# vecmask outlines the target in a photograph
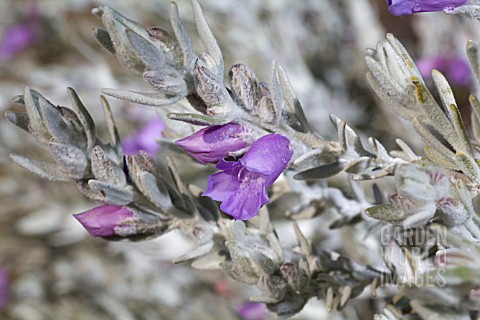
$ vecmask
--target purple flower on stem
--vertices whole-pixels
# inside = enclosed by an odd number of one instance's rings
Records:
[[[289,146],[290,141],[284,136],[277,134],[269,134],[257,140],[240,160],[236,162],[230,162],[222,160],[217,164],[217,168],[223,171],[214,174],[209,178],[207,190],[203,195],[222,202],[220,209],[226,213],[239,220],[247,220],[256,215],[262,206],[270,201],[268,197],[267,190],[285,169],[293,153]]]
[[[74,216],[85,228],[93,237],[108,237],[123,236],[117,232],[116,233],[117,228],[128,227],[129,225],[128,220],[135,218],[135,213],[126,207],[113,205],[103,205],[75,215]]]
[[[210,126],[200,130],[190,136],[175,142],[182,148],[192,157],[203,164],[210,162],[217,162],[222,159],[228,157],[230,152],[238,151],[244,148],[248,145],[247,141],[241,136],[245,134],[245,130],[241,125],[233,123],[229,123],[224,125]]]
[[[131,136],[124,139],[122,143],[123,151],[125,155],[135,155],[141,150],[145,151],[154,158],[160,149],[160,145],[157,143],[156,139],[162,136],[162,132],[164,128],[164,123],[161,119],[155,118],[144,125],[138,132]]]
[[[236,312],[242,320],[266,320],[268,315],[267,310],[264,304],[252,302],[248,302],[241,304],[236,310]]]
[[[432,69],[436,69],[440,71],[446,75],[446,77],[452,84],[460,86],[465,86],[469,84],[471,79],[471,70],[469,65],[466,59],[460,57],[450,56],[437,56],[435,57],[426,57],[421,59],[416,62],[418,68],[423,77],[423,78],[427,79],[431,78],[431,73]]]
[[[387,0],[389,12],[395,16],[408,15],[420,12],[447,11],[447,12],[452,10],[466,3],[468,0]]]
[[[6,269],[0,266],[0,310],[4,309],[5,308],[8,301],[9,281],[9,277],[8,273]]]

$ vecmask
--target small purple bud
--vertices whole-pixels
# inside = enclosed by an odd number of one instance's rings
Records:
[[[221,171],[210,176],[207,190],[203,195],[222,202],[220,209],[229,215],[239,220],[248,220],[257,214],[262,206],[270,201],[267,190],[285,169],[293,154],[289,146],[290,142],[287,138],[279,134],[270,134],[259,138],[239,161],[235,162],[220,161],[217,166]]]
[[[139,131],[133,135],[124,139],[122,143],[123,151],[125,155],[135,155],[141,150],[145,151],[153,157],[155,157],[160,149],[160,145],[157,143],[156,139],[162,136],[162,132],[164,128],[164,122],[160,119],[156,118],[146,123]]]
[[[243,320],[264,320],[268,319],[268,313],[266,308],[264,304],[252,302],[246,302],[237,307],[236,312],[239,317]]]
[[[85,228],[93,237],[108,237],[123,236],[115,232],[117,228],[128,226],[128,220],[134,218],[136,214],[127,207],[110,205],[103,205],[75,215],[74,216]]]
[[[0,266],[0,310],[3,310],[6,306],[8,301],[9,283],[9,276],[7,271],[4,267]]]
[[[244,137],[245,130],[241,125],[233,123],[229,123],[224,125],[210,126],[200,130],[190,136],[175,142],[191,156],[198,161],[203,164],[210,162],[217,162],[222,159],[228,157],[230,152],[238,151],[244,148],[248,145],[247,141]]]
[[[447,12],[466,3],[468,0],[387,0],[388,8],[389,12],[395,16],[408,15],[421,12],[446,11]]]

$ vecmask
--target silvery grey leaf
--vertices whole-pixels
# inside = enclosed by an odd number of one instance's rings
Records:
[[[365,210],[366,214],[374,219],[381,220],[387,222],[396,224],[402,221],[406,218],[405,214],[397,209],[394,205],[390,204],[382,204],[384,205],[379,205],[371,207]]]
[[[270,275],[272,275],[275,271],[277,266],[273,260],[269,257],[261,252],[262,251],[254,250],[250,253],[250,255],[252,266],[256,270],[257,274]]]
[[[186,206],[186,209],[188,209],[188,213],[194,215],[198,215],[199,213],[198,209],[192,199],[189,190],[186,188],[184,183],[180,176],[173,160],[171,157],[167,156],[167,164],[169,171],[173,178],[175,185],[176,189],[180,192],[180,195],[182,200],[182,204]],[[174,199],[172,197],[172,201],[175,205]]]
[[[205,115],[200,114],[180,113],[169,113],[167,118],[174,120],[181,121],[195,125],[208,126],[218,125],[222,125],[228,123],[229,121],[228,119],[213,117]]]
[[[368,140],[371,148],[373,152],[377,157],[377,158],[385,163],[388,163],[392,161],[392,159],[385,148],[378,140],[373,138],[369,138]]]
[[[244,244],[238,241],[234,240],[230,240],[225,242],[225,244],[229,251],[232,259],[232,264],[230,272],[233,277],[239,281],[249,284],[256,284],[259,278],[257,272],[254,267],[252,267],[251,261],[248,254],[249,248]],[[223,266],[228,268],[228,265]]]
[[[216,73],[219,79],[223,79],[224,67],[223,55],[213,34],[209,27],[202,10],[197,0],[193,0],[191,1],[196,27],[199,35],[208,53],[213,59],[215,61],[216,69]]]
[[[102,192],[101,192],[97,190],[92,190],[92,189],[89,185],[87,180],[77,180],[76,183],[78,190],[85,196],[92,201],[101,202],[104,200],[104,196],[103,196]]]
[[[88,184],[93,191],[101,192],[103,196],[102,201],[111,205],[126,205],[130,204],[133,200],[134,195],[132,191],[128,188],[92,179],[88,181]]]
[[[81,124],[83,125],[85,134],[87,138],[87,151],[91,150],[95,144],[96,138],[96,131],[95,124],[90,114],[81,101],[76,93],[73,88],[67,88],[68,94],[71,100],[72,108],[76,114]]]
[[[302,232],[299,227],[297,223],[294,220],[293,225],[295,233],[295,234],[299,242],[301,250],[305,256],[308,256],[312,254],[312,249],[307,239]]]
[[[115,48],[108,32],[105,30],[99,28],[95,28],[94,31],[94,36],[97,41],[102,47],[108,51],[113,54],[115,54]]]
[[[203,270],[221,270],[221,265],[225,263],[226,259],[226,255],[221,252],[225,250],[224,244],[223,246],[224,239],[215,239],[214,237],[215,245],[210,252],[200,257],[193,261],[191,265],[194,269]],[[221,242],[221,245],[217,244],[217,242]]]
[[[7,120],[22,129],[28,132],[29,121],[27,113],[23,112],[6,111],[5,115]]]
[[[360,173],[372,166],[373,159],[369,157],[361,157],[345,165],[344,170],[345,172],[349,173],[353,173],[355,174]]]
[[[167,189],[160,180],[158,183],[156,179],[151,173],[146,172],[142,172],[139,177],[140,183],[140,190],[144,196],[159,208],[166,212],[168,212],[172,207],[172,203]]]
[[[466,47],[467,55],[469,61],[471,65],[473,71],[477,79],[480,79],[480,60],[479,49],[479,45],[478,43],[471,40],[469,40]]]
[[[105,97],[106,96],[101,95],[100,98],[102,106],[104,111],[106,122],[107,127],[113,147],[114,147],[117,158],[120,162],[123,156],[123,151],[121,143],[121,139],[114,119],[113,114],[111,110],[110,105]]]
[[[96,145],[92,150],[91,157],[91,162],[92,172],[96,179],[103,182],[114,184],[120,186],[126,186],[126,177],[124,172],[121,167],[112,161],[106,154],[101,146]]]
[[[333,163],[310,169],[301,172],[295,175],[294,179],[298,180],[315,179],[322,179],[330,177],[335,175],[343,170],[345,165],[339,162]]]
[[[310,126],[307,120],[303,109],[288,78],[287,74],[284,69],[280,66],[278,66],[278,76],[280,83],[282,91],[283,97],[285,103],[283,112],[284,112],[287,119],[288,124],[294,129],[298,131],[307,133],[313,131]]]
[[[413,151],[404,141],[400,139],[396,139],[395,141],[399,147],[400,147],[403,152],[411,162],[415,160],[421,159],[420,158],[420,157],[416,155]]]
[[[200,63],[205,66],[211,71],[212,71],[215,75],[217,70],[216,66],[216,63],[212,57],[208,54],[204,52],[203,52],[199,54],[198,59],[199,63]],[[218,78],[221,79],[223,79],[223,77]]]
[[[163,54],[151,41],[146,39],[130,29],[126,29],[125,32],[128,40],[132,48],[134,49],[138,56],[143,62],[150,70],[157,70],[163,67],[165,63],[165,58]]]
[[[39,141],[43,143],[47,143],[50,139],[47,129],[44,125],[42,116],[40,110],[39,102],[39,98],[44,98],[37,92],[27,87],[24,92],[24,98],[26,110],[29,120],[29,130]]]
[[[425,116],[417,116],[417,119],[422,122],[426,125],[432,125],[434,129],[440,133],[448,142],[450,145],[454,146],[457,138],[454,128],[452,124],[442,109],[435,100],[422,81],[416,78],[413,78],[412,81],[416,89],[419,104],[422,112]]]
[[[105,6],[97,9],[97,13],[101,15],[103,23],[106,27],[114,47],[116,56],[121,65],[135,73],[143,73],[145,66],[144,62],[140,59],[139,55],[130,44],[127,37],[126,32],[127,29],[133,30],[136,33],[145,38],[149,37],[148,33],[144,27],[138,23],[125,17],[111,8]]]
[[[214,244],[214,242],[213,241],[209,241],[193,250],[172,260],[172,263],[177,264],[191,261],[208,253],[212,248]]]
[[[63,170],[62,171],[66,172],[73,177],[78,179],[83,178],[86,172],[88,165],[88,161],[83,151],[75,146],[67,144],[59,143],[52,141],[49,144],[50,150],[53,157]]]
[[[172,68],[168,69],[163,67],[162,70],[148,71],[143,74],[144,79],[150,84],[161,92],[167,95],[173,95],[186,96],[188,92],[187,86],[184,79],[182,74]]]
[[[455,162],[453,152],[449,150],[446,146],[441,143],[438,139],[422,122],[415,118],[412,122],[414,128],[417,133],[422,140],[433,148],[440,154],[444,157]],[[435,158],[430,160],[435,161]]]
[[[456,162],[453,157],[453,154],[447,158],[444,154],[433,147],[429,146],[425,146],[424,149],[425,154],[431,161],[440,165],[448,169],[455,170],[460,170],[460,167]]]
[[[45,179],[52,181],[69,181],[72,179],[67,174],[60,170],[60,168],[55,164],[36,160],[28,159],[19,155],[14,154],[10,154],[10,158],[16,163],[23,168]]]
[[[473,158],[466,154],[460,151],[457,151],[456,156],[455,154],[456,163],[460,168],[462,172],[472,179],[476,184],[480,183],[480,169],[477,163]]]
[[[278,69],[276,61],[274,60],[271,65],[270,72],[270,95],[273,105],[273,123],[278,121],[284,107],[283,93],[280,84],[278,76]]]
[[[172,96],[157,92],[140,92],[120,90],[114,89],[105,88],[101,90],[103,94],[119,99],[125,100],[127,101],[145,105],[160,106],[165,106],[170,105],[178,101],[184,97],[182,96]]]
[[[177,5],[174,1],[171,4],[170,21],[176,38],[179,46],[182,52],[183,58],[183,66],[187,68],[192,65],[195,58],[195,56],[193,52],[192,43],[190,36],[183,25],[180,18]]]
[[[52,138],[56,141],[60,143],[71,144],[75,144],[76,137],[78,133],[72,127],[62,116],[59,109],[49,103],[44,99],[40,97],[39,102],[45,125],[46,125],[49,132]]]

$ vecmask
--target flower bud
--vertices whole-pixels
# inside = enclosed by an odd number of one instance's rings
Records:
[[[245,129],[241,125],[233,123],[227,123],[229,124],[214,126],[210,126],[203,129],[186,138],[177,141],[176,144],[185,150],[191,156],[198,161],[203,164],[210,162],[216,162],[224,158],[228,157],[230,152],[238,151],[246,147],[248,143],[242,135],[245,133]]]
[[[85,228],[93,237],[106,237],[119,236],[118,229],[124,227],[128,227],[128,221],[135,217],[136,215],[133,211],[126,207],[120,206],[115,206],[103,205],[75,215],[74,216]]]

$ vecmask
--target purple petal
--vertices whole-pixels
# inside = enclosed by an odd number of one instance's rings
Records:
[[[447,66],[447,71],[446,69],[447,76],[447,80],[451,81],[454,84],[461,86],[465,86],[469,84],[471,79],[471,71],[470,66],[465,59],[457,58],[452,58]]]
[[[228,156],[229,152],[240,150],[246,147],[248,144],[241,136],[245,131],[241,125],[232,123],[223,125],[206,127],[186,138],[176,141],[177,145],[181,147],[195,159],[201,163],[216,162]]]
[[[437,56],[435,57],[425,57],[417,61],[416,64],[421,74],[424,79],[430,79],[432,69],[436,69],[445,74],[446,78],[452,85],[465,86],[469,84],[471,79],[471,72],[469,64],[465,58],[450,56]]]
[[[269,134],[258,139],[250,148],[240,161],[247,169],[254,172],[261,173],[272,176],[273,180],[270,184],[281,174],[286,167],[293,153],[289,146],[290,141],[285,137],[279,134]]]
[[[390,13],[397,16],[404,15],[409,15],[414,13],[423,12],[444,11],[448,11],[453,9],[466,3],[468,0],[387,0],[389,8],[388,9]]]
[[[135,216],[135,213],[126,207],[120,206],[115,206],[103,205],[75,215],[74,216],[85,228],[93,237],[105,237],[116,236],[115,228],[124,223]]]
[[[5,60],[13,58],[14,55],[23,50],[29,46],[38,39],[37,32],[33,25],[27,24],[21,24],[6,28],[4,33],[3,38],[0,44],[0,59],[5,59]]]
[[[146,123],[138,132],[132,136],[125,138],[122,143],[123,151],[125,155],[135,155],[141,150],[145,151],[154,158],[160,149],[160,145],[157,143],[156,139],[162,136],[162,132],[164,128],[164,123],[160,118],[156,118]]]
[[[208,183],[208,187],[206,191],[202,196],[207,196],[214,200],[219,201],[223,201],[232,194],[240,187],[240,183],[238,177],[239,172],[242,168],[240,164],[236,163],[238,165],[228,170],[216,173],[209,177]]]
[[[9,283],[9,275],[7,271],[4,267],[0,266],[0,310],[3,310],[6,306],[8,301]]]
[[[268,318],[268,313],[266,308],[264,304],[253,302],[246,302],[241,305],[236,309],[236,313],[239,315],[242,320],[267,320]]]
[[[243,166],[237,161],[227,161],[223,159],[222,159],[217,163],[216,168],[220,170],[228,170],[238,166]]]
[[[270,202],[265,185],[265,175],[253,172],[243,169],[239,174],[241,182],[234,192],[230,192],[229,196],[222,202],[220,209],[226,213],[239,220],[248,220],[257,214],[263,205]]]

